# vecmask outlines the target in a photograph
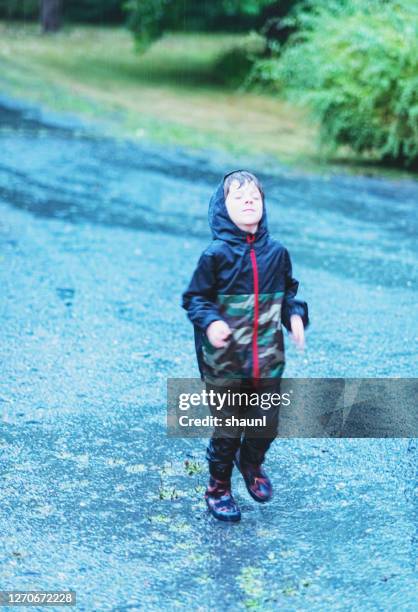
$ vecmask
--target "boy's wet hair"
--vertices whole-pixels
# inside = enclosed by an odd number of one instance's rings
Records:
[[[224,195],[225,199],[227,198],[231,184],[234,180],[238,180],[240,188],[245,182],[254,182],[261,194],[264,203],[264,191],[260,181],[255,175],[250,172],[246,171],[237,171],[227,176],[224,181]]]

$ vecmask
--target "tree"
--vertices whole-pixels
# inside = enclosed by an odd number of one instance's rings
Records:
[[[41,8],[40,17],[41,21],[42,29],[44,33],[55,32],[59,30],[61,25],[62,7],[62,0],[41,0]]]

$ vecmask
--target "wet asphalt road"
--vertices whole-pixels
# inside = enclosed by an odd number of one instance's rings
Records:
[[[207,515],[202,498],[206,478],[205,439],[174,440],[166,438],[166,378],[197,376],[191,326],[178,302],[201,251],[208,244],[207,203],[222,173],[243,166],[258,172],[266,190],[270,231],[289,248],[303,297],[309,302],[312,322],[305,354],[299,355],[288,340],[286,375],[301,377],[416,377],[417,356],[417,215],[418,185],[417,181],[343,176],[320,177],[294,172],[271,162],[232,159],[207,152],[195,153],[173,148],[111,140],[74,121],[33,112],[3,99],[0,108],[0,411],[0,584],[3,589],[76,590],[78,610],[236,609],[291,610],[414,610],[417,596],[417,539],[416,442],[408,439],[276,440],[267,461],[277,491],[271,504],[259,508],[247,495],[242,482],[234,475],[234,489],[244,515],[240,525],[220,525]],[[191,476],[184,468],[185,458],[197,463]]]

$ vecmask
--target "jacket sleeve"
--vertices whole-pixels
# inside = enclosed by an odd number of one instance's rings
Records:
[[[187,315],[191,322],[204,332],[213,321],[220,320],[224,320],[220,313],[216,303],[216,278],[213,257],[203,252],[199,260],[188,287],[182,296],[182,307],[187,311]]]
[[[291,329],[290,319],[291,315],[296,314],[301,316],[305,328],[309,326],[310,321],[309,320],[308,306],[305,301],[296,299],[295,297],[298,291],[299,283],[296,279],[292,277],[292,263],[287,249],[285,249],[284,257],[285,265],[285,287],[281,313],[281,317],[282,323],[290,333]]]

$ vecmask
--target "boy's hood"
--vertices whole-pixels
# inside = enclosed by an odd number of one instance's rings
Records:
[[[224,175],[218,186],[212,196],[209,203],[208,218],[213,238],[222,240],[233,243],[245,243],[248,232],[241,230],[230,218],[226,206],[224,194],[224,179],[234,172],[243,171],[243,169],[238,170],[234,170]],[[255,241],[257,242],[268,234],[266,208],[263,200],[263,212],[255,236]]]

